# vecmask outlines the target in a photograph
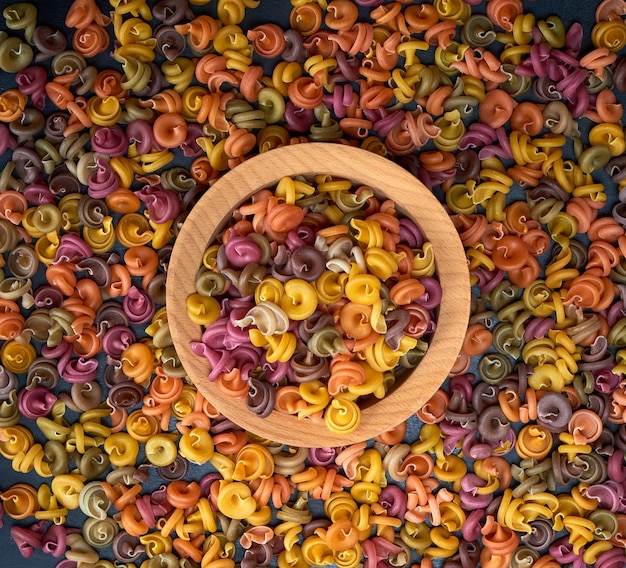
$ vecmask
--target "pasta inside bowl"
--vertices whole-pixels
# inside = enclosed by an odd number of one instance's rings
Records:
[[[342,445],[375,437],[404,421],[435,393],[455,362],[465,334],[469,312],[469,275],[462,245],[446,212],[429,190],[407,172],[386,159],[355,148],[326,144],[308,144],[277,149],[246,161],[219,180],[196,205],[185,222],[173,251],[167,285],[168,321],[176,350],[190,379],[217,410],[237,424],[262,437],[292,445],[325,447]],[[380,217],[380,221],[392,218],[408,227],[419,227],[432,249],[438,273],[425,271],[422,278],[390,279],[406,255],[386,253],[375,222],[363,221],[357,196],[353,195],[355,215],[346,222],[344,203],[326,214],[336,223],[318,232],[317,238],[357,246],[351,261],[340,255],[321,253],[329,243],[311,241],[308,234],[299,236],[288,229],[299,225],[298,212],[315,212],[315,201],[326,198],[310,191],[317,185],[323,193],[357,186],[364,201],[373,193],[388,209],[392,200],[400,214]],[[280,409],[293,408],[294,412],[250,412],[249,387],[258,403],[267,405],[267,384],[282,380],[287,367],[293,379],[292,357],[303,356],[303,337],[314,354],[308,362],[323,367],[326,380],[329,363],[361,366],[370,383],[388,373],[377,393],[361,389],[366,398],[354,402],[360,391],[306,376],[306,364],[297,380],[304,388],[282,386]],[[397,340],[385,337],[388,323],[406,328],[404,309],[384,318],[394,307],[414,305],[417,298],[428,298],[423,283],[442,296],[436,312],[427,309],[427,319],[436,317],[436,328],[425,344],[426,333],[399,333]],[[270,215],[283,215],[282,224],[267,223],[259,204],[278,183]],[[340,300],[342,314],[335,314],[336,326],[315,326],[328,307]],[[297,257],[295,272],[291,264],[281,274],[281,259],[273,258],[271,267],[266,256],[278,253]],[[262,377],[274,373],[270,382],[259,382],[259,352],[267,364]],[[305,208],[291,205],[284,193],[296,191]],[[224,316],[225,304],[236,310],[230,324]],[[225,288],[231,288],[224,305],[216,300]],[[234,360],[244,372],[228,376]],[[344,356],[346,341],[357,357]],[[324,389],[336,392],[331,405]],[[218,254],[217,237],[226,242]],[[407,358],[420,361],[415,367],[407,363]],[[320,424],[323,410],[331,416]],[[264,231],[253,231],[252,226],[265,226]],[[364,329],[350,328],[365,321]],[[219,340],[222,350],[211,349]],[[306,409],[300,404],[305,391]],[[361,350],[353,348],[360,339]],[[324,277],[333,281],[320,284]],[[224,337],[230,337],[225,350]],[[267,230],[272,238],[262,237]],[[311,415],[318,420],[302,419]]]

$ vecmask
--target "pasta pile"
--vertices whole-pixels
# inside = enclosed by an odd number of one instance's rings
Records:
[[[187,299],[188,313],[193,322],[203,326],[202,341],[190,343],[192,352],[209,360],[211,368],[208,378],[230,396],[247,397],[247,408],[262,417],[268,416],[274,408],[316,421],[323,419],[330,432],[353,433],[362,419],[358,399],[383,398],[396,381],[396,371],[416,366],[426,351],[428,337],[435,329],[436,309],[441,299],[441,288],[435,276],[434,248],[411,219],[399,217],[391,200],[379,201],[368,186],[353,187],[352,182],[319,174],[312,180],[281,178],[274,191],[262,190],[235,211],[233,221],[207,249],[196,282],[196,292]]]

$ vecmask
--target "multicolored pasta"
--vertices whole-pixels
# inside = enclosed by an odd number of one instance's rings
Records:
[[[378,202],[370,188],[359,188],[355,193],[350,182],[319,175],[310,181],[282,178],[273,193],[263,190],[240,208],[234,217],[242,219],[222,232],[215,246],[210,243],[208,251],[217,247],[214,271],[200,270],[196,290],[187,300],[189,316],[204,329],[202,342],[191,343],[193,352],[210,360],[211,369],[208,379],[215,381],[234,371],[240,374],[249,408],[267,416],[283,389],[295,384],[305,407],[298,410],[298,417],[323,415],[330,430],[352,432],[360,422],[360,410],[354,400],[370,395],[383,397],[386,389],[383,374],[402,366],[401,360],[435,329],[437,299],[441,296],[431,252],[427,265],[417,259],[401,273],[398,262],[429,250],[429,245],[413,222],[406,218],[398,219],[390,201]],[[417,364],[427,345],[422,341],[410,363]],[[316,204],[309,214],[305,206],[314,199]],[[237,345],[237,355],[229,354],[230,345]],[[330,239],[331,232],[342,232],[343,236]],[[345,224],[332,224],[344,214]],[[363,218],[364,207],[374,211]],[[212,289],[225,276],[229,280]],[[253,394],[244,388],[248,382]]]

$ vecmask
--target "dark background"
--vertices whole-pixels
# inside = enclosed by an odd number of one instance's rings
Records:
[[[594,13],[599,2],[588,0],[538,0],[534,2],[524,1],[524,11],[534,13],[539,20],[553,14],[561,17],[568,28],[574,20],[580,22],[584,29],[583,54],[591,49],[590,32],[595,22]],[[56,559],[37,550],[31,559],[24,559],[13,542],[10,533],[10,528],[14,523],[29,527],[34,520],[14,521],[6,515],[2,519],[4,524],[0,531],[0,567],[25,568],[35,566],[39,568],[52,568],[62,559]],[[261,0],[259,7],[248,11],[242,26],[244,30],[264,22],[275,22],[286,30],[291,6],[289,0]],[[32,1],[38,8],[38,24],[46,24],[58,29],[67,31],[64,25],[65,14],[71,2],[64,0]],[[9,461],[0,456],[0,491],[5,490],[14,483],[25,482],[37,487],[42,480],[34,473],[25,475],[13,471]],[[204,6],[190,6],[196,14],[204,13],[216,17],[216,0]],[[0,91],[16,87],[12,74],[5,74],[0,71]],[[118,64],[106,56],[101,56],[95,60],[98,66],[104,68],[120,68]],[[67,526],[80,527],[83,518],[80,512],[73,511],[68,518]],[[199,479],[208,471],[197,466],[189,469],[188,479]],[[110,3],[97,0],[97,4],[106,15],[112,10]],[[9,31],[4,24],[4,18],[0,18],[0,30],[5,30],[11,35],[18,35],[22,37],[22,32]],[[114,561],[112,553],[104,549],[101,553],[101,557]],[[486,3],[473,8],[473,12],[484,12]],[[4,0],[0,0],[1,9],[15,2]],[[4,160],[0,160],[0,168],[8,158],[5,153]],[[152,483],[153,489],[159,485],[159,479]],[[149,0],[148,5],[153,6],[156,2]],[[29,421],[28,427],[33,428],[34,423]],[[593,174],[597,179],[601,179],[602,175]],[[112,36],[112,26],[107,28]],[[72,48],[69,42],[68,49]]]

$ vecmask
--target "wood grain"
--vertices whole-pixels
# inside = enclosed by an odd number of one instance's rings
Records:
[[[242,427],[262,437],[290,445],[309,447],[335,447],[373,438],[403,422],[425,404],[444,381],[455,361],[465,335],[470,309],[470,293],[469,274],[463,248],[450,218],[431,191],[409,173],[389,160],[369,152],[351,147],[324,143],[311,143],[275,149],[249,159],[219,179],[203,196],[186,219],[173,249],[167,277],[167,314],[172,337],[179,357],[189,377],[203,395],[225,416]],[[195,280],[204,251],[231,217],[233,211],[259,189],[273,187],[283,176],[312,175],[321,173],[349,179],[354,183],[369,185],[379,194],[393,199],[399,210],[417,223],[433,246],[443,295],[436,328],[426,355],[400,386],[383,399],[363,410],[361,424],[353,433],[345,435],[333,434],[324,427],[277,411],[264,420],[248,411],[244,399],[235,399],[224,394],[206,378],[210,370],[208,361],[193,354],[189,347],[190,341],[200,341],[201,328],[188,319],[186,313],[186,298],[194,292]]]

